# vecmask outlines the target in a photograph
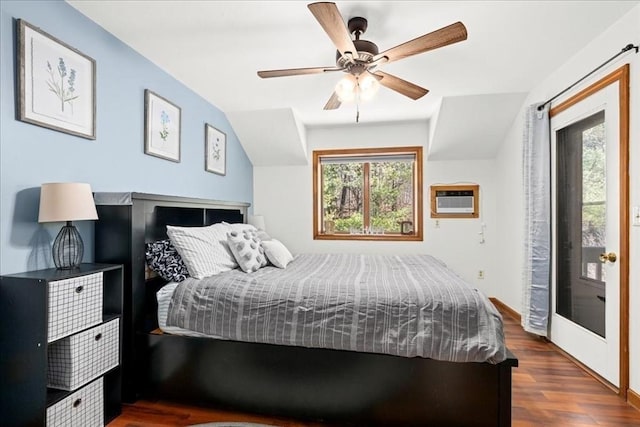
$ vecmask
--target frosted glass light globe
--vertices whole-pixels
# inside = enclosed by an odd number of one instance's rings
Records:
[[[339,98],[341,102],[346,102],[353,101],[355,97],[356,93],[356,79],[352,75],[348,74],[343,78],[339,81],[335,87],[335,91]]]
[[[378,80],[370,74],[367,74],[362,77],[358,79],[359,94],[359,98],[364,101],[368,101],[373,99],[379,88],[380,84]]]

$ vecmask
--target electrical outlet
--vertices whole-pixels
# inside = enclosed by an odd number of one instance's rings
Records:
[[[633,207],[632,220],[632,225],[635,226],[640,226],[640,206],[635,206]]]
[[[480,279],[484,279],[484,271],[479,269],[477,278]]]
[[[435,228],[440,228],[440,223],[439,219],[436,219],[434,225]]]

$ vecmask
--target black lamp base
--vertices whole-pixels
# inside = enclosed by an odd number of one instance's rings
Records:
[[[72,225],[71,221],[67,221],[67,225],[62,227],[53,243],[52,254],[54,263],[57,269],[64,269],[62,270],[78,268],[83,258],[84,247],[82,239],[76,227]]]

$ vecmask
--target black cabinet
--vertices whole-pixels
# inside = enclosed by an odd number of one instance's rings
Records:
[[[48,410],[57,409],[48,414],[58,412],[64,401],[71,401],[77,412],[91,399],[74,398],[74,393],[83,396],[89,394],[103,396],[98,403],[103,408],[105,425],[121,413],[121,364],[123,277],[122,266],[109,264],[82,264],[79,268],[71,270],[48,269],[2,276],[0,283],[0,423],[6,426],[41,426],[46,424]],[[51,372],[53,348],[58,352],[61,347],[67,347],[67,340],[89,335],[91,341],[103,346],[106,340],[101,338],[108,327],[111,331],[108,352],[111,358],[110,365],[104,365],[98,376],[90,374],[83,383],[70,385],[68,390],[48,388],[48,376]],[[73,352],[73,363],[82,362],[81,357],[100,357],[106,352],[101,346],[99,354]],[[84,411],[95,413],[95,407]],[[70,371],[75,369],[72,364]]]

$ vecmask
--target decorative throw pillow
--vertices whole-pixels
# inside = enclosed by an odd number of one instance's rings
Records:
[[[294,259],[293,256],[287,248],[279,241],[275,239],[270,240],[261,242],[264,249],[267,259],[275,266],[279,268],[284,268]]]
[[[242,231],[246,230],[257,231],[257,230],[254,225],[243,223],[232,223],[222,222],[222,224],[226,225],[229,231]]]
[[[167,226],[167,234],[186,265],[191,277],[200,279],[234,269],[238,266],[226,242],[227,225],[221,224],[215,224],[205,227],[187,227]]]
[[[262,241],[267,241],[272,240],[272,237],[264,231],[262,230],[257,230],[256,233],[257,237]]]
[[[256,235],[261,241],[270,240],[273,238],[267,233],[264,230],[258,229],[253,225],[244,223],[231,223],[223,222],[222,224],[227,225],[230,231],[239,231],[241,232],[247,229],[256,233]]]
[[[154,242],[145,244],[145,254],[147,265],[161,277],[165,280],[169,281],[180,282],[189,277],[189,272],[181,257],[169,239],[166,239]]]
[[[256,271],[266,265],[266,260],[260,240],[256,236],[255,230],[246,229],[242,231],[232,231],[228,233],[228,245],[240,267],[245,272],[250,273]]]

